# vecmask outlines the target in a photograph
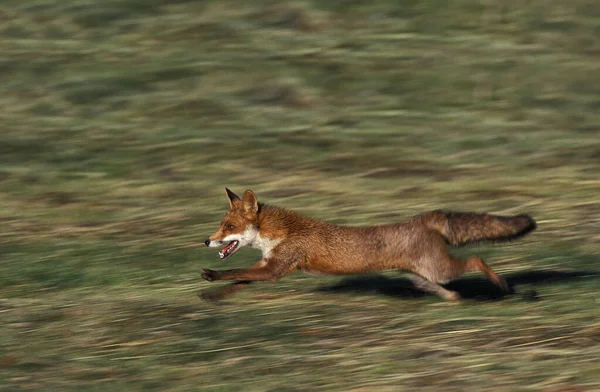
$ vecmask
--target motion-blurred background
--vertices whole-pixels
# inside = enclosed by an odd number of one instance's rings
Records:
[[[600,223],[600,3],[596,0],[456,0],[359,1],[7,0],[0,3],[0,388],[4,390],[212,390],[216,391],[399,390],[582,391],[599,389],[600,309],[598,290]],[[201,267],[218,269],[248,266],[260,256],[256,250],[243,250],[226,262],[219,261],[215,250],[203,248],[202,241],[216,229],[227,207],[224,186],[240,193],[251,187],[263,202],[284,206],[318,218],[351,225],[390,223],[436,208],[508,214],[529,213],[538,220],[539,230],[522,240],[503,246],[479,246],[458,250],[459,255],[480,254],[515,287],[517,294],[503,297],[483,277],[473,274],[452,284],[467,299],[458,307],[415,292],[400,274],[347,279],[294,275],[275,283],[256,284],[221,307],[200,301],[195,292],[216,288],[200,278]]]

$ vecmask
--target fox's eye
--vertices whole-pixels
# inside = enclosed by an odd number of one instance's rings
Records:
[[[235,227],[236,226],[230,225],[226,225],[226,229],[229,230],[233,230]]]

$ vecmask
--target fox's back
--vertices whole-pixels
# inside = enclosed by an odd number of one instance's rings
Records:
[[[421,224],[417,224],[413,221],[379,226],[353,227],[340,226],[325,222],[311,222],[312,230],[302,232],[303,239],[298,242],[300,248],[296,250],[301,253],[303,260],[298,267],[307,272],[329,274],[351,274],[377,270],[383,270],[397,268],[399,261],[404,264],[406,269],[412,269],[412,263],[418,262],[424,246],[445,247],[442,237]],[[290,239],[294,237],[293,233]]]

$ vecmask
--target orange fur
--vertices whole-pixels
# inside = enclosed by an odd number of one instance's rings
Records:
[[[274,281],[294,271],[300,270],[312,274],[347,275],[389,270],[399,270],[411,273],[416,286],[450,300],[457,300],[461,296],[440,286],[470,271],[480,271],[503,290],[509,291],[506,281],[495,273],[482,259],[476,256],[463,260],[451,256],[448,251],[447,244],[457,246],[480,241],[505,241],[522,236],[536,228],[535,220],[526,215],[504,217],[487,214],[430,212],[416,216],[406,222],[386,225],[362,227],[348,227],[314,219],[282,208],[259,204],[253,192],[248,189],[241,198],[227,189],[230,207],[218,231],[205,242],[209,246],[231,245],[233,254],[240,246],[249,245],[263,250],[263,258],[251,268],[220,271],[203,270],[203,278],[210,281],[221,280],[236,280],[235,290],[229,288],[222,291],[222,297],[238,290],[253,281]],[[223,259],[231,256],[224,251]]]

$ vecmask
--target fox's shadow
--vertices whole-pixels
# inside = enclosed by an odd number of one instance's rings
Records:
[[[358,277],[346,278],[335,284],[318,288],[317,291],[324,292],[363,292],[381,294],[387,296],[406,298],[414,298],[430,295],[414,287],[409,279],[400,277],[396,278],[391,278],[381,275],[370,275]],[[524,299],[534,301],[538,299],[536,292],[529,287],[521,291],[518,286],[525,285],[532,285],[568,281],[578,279],[600,279],[600,271],[538,271],[534,270],[503,275],[511,288]],[[470,277],[455,280],[443,286],[447,289],[458,292],[462,298],[486,301],[495,300],[501,300],[508,295],[515,294],[504,292],[484,277]]]

